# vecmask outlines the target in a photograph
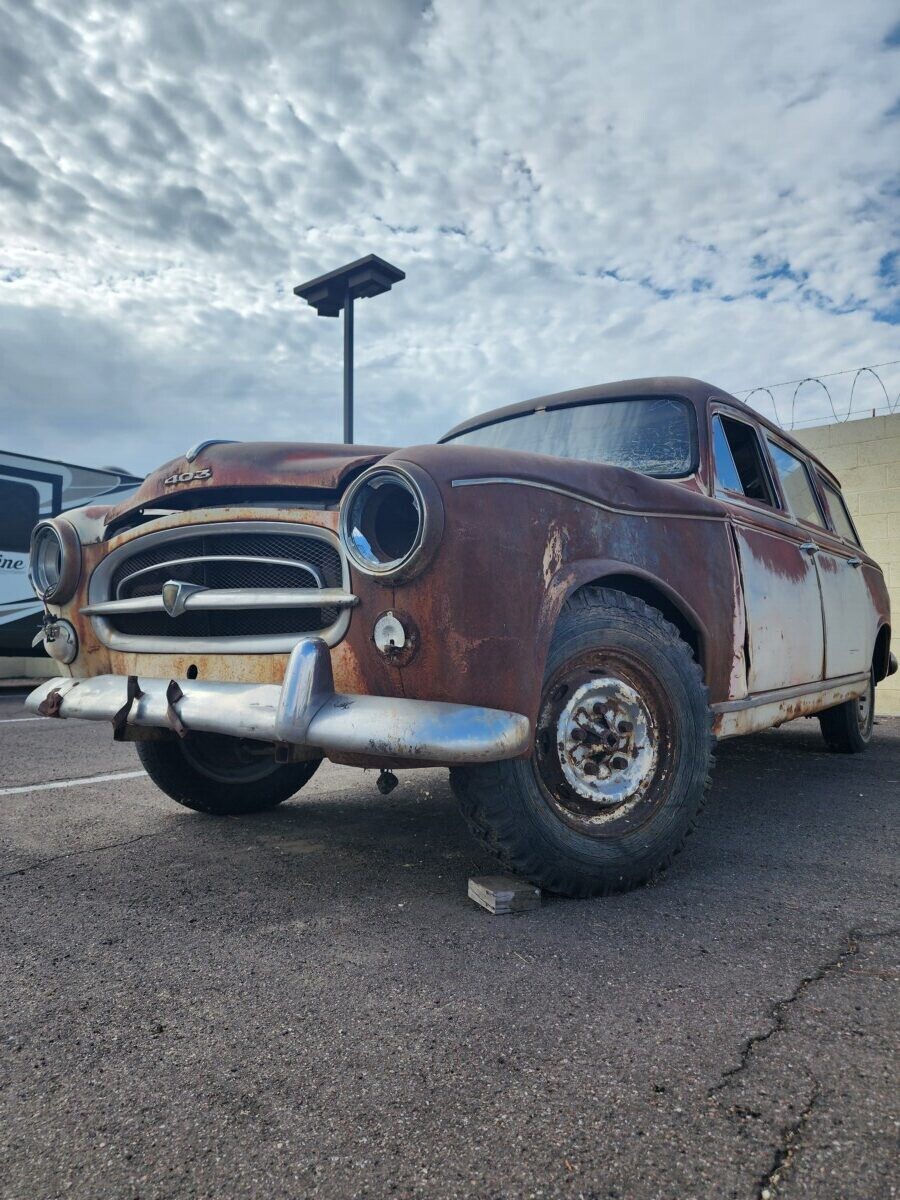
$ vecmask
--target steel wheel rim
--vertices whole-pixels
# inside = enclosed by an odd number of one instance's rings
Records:
[[[557,748],[563,775],[578,795],[604,808],[616,807],[642,791],[655,774],[658,751],[652,719],[639,693],[632,686],[612,675],[589,680],[572,692],[557,721]]]
[[[648,668],[638,659],[618,650],[603,653],[601,666],[597,650],[571,661],[552,677],[545,689],[538,720],[532,767],[544,799],[557,817],[578,832],[595,838],[617,837],[647,822],[665,800],[671,779],[670,752],[675,746],[676,715],[667,694]],[[616,742],[588,748],[600,751],[597,775],[572,765],[570,750],[586,742],[572,735],[573,728],[593,724],[596,737],[603,737],[604,720]],[[601,713],[589,712],[589,724],[582,714],[585,704],[600,704]],[[574,762],[585,762],[589,755],[579,750]],[[612,764],[617,755],[626,759],[626,764]],[[624,721],[631,725],[630,730],[617,727]]]

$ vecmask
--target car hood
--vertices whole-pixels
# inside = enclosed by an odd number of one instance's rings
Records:
[[[142,508],[159,506],[196,507],[218,503],[250,502],[264,493],[278,494],[286,489],[338,494],[349,479],[391,452],[388,447],[333,444],[267,442],[248,443],[214,443],[204,448],[190,462],[185,455],[171,460],[149,474],[137,490],[106,513],[106,525],[111,524]]]

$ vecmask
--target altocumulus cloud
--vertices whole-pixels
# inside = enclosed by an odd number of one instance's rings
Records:
[[[891,0],[789,0],[740,6],[709,0],[645,4],[458,0],[350,2],[323,0],[0,2],[0,406],[4,447],[144,470],[205,435],[333,440],[339,436],[340,325],[318,320],[291,295],[291,284],[371,250],[404,267],[409,279],[388,297],[359,306],[357,436],[380,444],[432,440],[464,414],[541,392],[633,375],[695,373],[735,389],[819,370],[898,357],[899,33]]]

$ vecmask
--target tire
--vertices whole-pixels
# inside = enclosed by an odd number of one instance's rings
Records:
[[[277,764],[274,759],[274,748],[263,743],[209,733],[189,733],[184,740],[173,736],[158,740],[138,741],[136,747],[142,766],[155,784],[174,801],[190,809],[217,816],[251,814],[271,809],[291,797],[310,780],[321,760],[315,760],[293,764]]]
[[[660,612],[638,598],[603,588],[584,589],[569,599],[559,619],[548,654],[532,757],[451,769],[450,781],[472,833],[506,867],[552,893],[580,897],[625,891],[649,882],[668,866],[694,828],[706,797],[712,763],[712,718],[702,674],[686,642]]]
[[[866,693],[861,698],[849,700],[818,714],[822,735],[829,750],[836,753],[854,754],[864,752],[872,742],[874,719],[874,677],[871,673]]]

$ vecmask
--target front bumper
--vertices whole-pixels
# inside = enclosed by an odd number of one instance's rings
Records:
[[[383,759],[452,764],[486,762],[518,757],[530,746],[530,723],[525,715],[476,706],[365,695],[335,694],[328,647],[320,637],[300,640],[291,653],[282,685],[207,682],[198,680],[171,681],[140,677],[130,686],[127,676],[106,675],[85,679],[57,678],[48,680],[27,697],[27,710],[65,718],[117,721],[118,727],[133,726],[215,733],[305,748],[328,757],[335,755],[371,758],[374,764]]]

